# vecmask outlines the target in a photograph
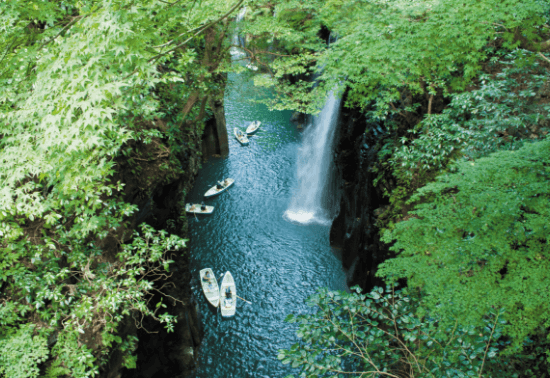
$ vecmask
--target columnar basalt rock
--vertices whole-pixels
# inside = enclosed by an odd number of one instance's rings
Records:
[[[386,245],[379,240],[379,231],[376,225],[377,215],[387,203],[380,188],[373,185],[376,176],[371,169],[377,160],[378,145],[385,133],[380,125],[369,123],[363,114],[356,110],[343,109],[340,118],[340,130],[336,150],[336,157],[335,161],[342,178],[342,194],[339,214],[333,222],[330,233],[331,245],[341,248],[342,263],[345,269],[349,269],[348,282],[350,286],[357,284],[367,290],[382,283],[375,276],[378,264],[390,256]]]
[[[225,113],[223,101],[224,100],[219,99],[215,100],[210,100],[209,107],[213,110],[214,116],[206,122],[202,140],[202,153],[205,158],[214,155],[219,155],[223,157],[227,156],[229,153],[229,145],[226,122],[224,113]]]

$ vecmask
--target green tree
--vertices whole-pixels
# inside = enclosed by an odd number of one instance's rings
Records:
[[[539,54],[519,49],[505,55],[500,60],[496,55],[486,69],[493,74],[483,73],[479,75],[477,88],[468,91],[453,93],[449,96],[449,105],[439,114],[425,115],[423,119],[400,138],[388,138],[381,157],[386,167],[393,170],[394,176],[408,187],[410,193],[449,168],[456,159],[470,160],[485,156],[498,150],[517,149],[525,142],[544,137],[549,132],[548,121],[548,106],[542,99],[548,90],[546,84],[547,78],[546,71]]]
[[[273,67],[272,81],[257,80],[266,85],[277,83],[284,96],[279,107],[290,107],[304,111],[312,111],[308,104],[318,105],[314,98],[325,98],[318,95],[336,87],[348,89],[347,104],[367,109],[374,103],[376,116],[384,118],[390,113],[403,111],[414,112],[416,107],[412,100],[416,96],[424,96],[428,105],[426,112],[430,114],[435,94],[462,91],[476,78],[485,61],[499,48],[512,49],[520,45],[533,50],[546,49],[548,45],[537,43],[545,33],[544,25],[548,4],[537,0],[524,1],[520,0],[413,1],[400,0],[382,1],[323,1],[303,2],[291,0],[269,1],[255,3],[255,7],[270,10],[256,13],[242,29],[253,36],[251,50],[257,46],[262,52],[261,43],[272,39],[281,50],[282,55],[268,54],[252,54],[253,58]],[[292,83],[287,75],[319,72],[317,88],[304,82]],[[339,39],[327,47],[317,34],[321,25],[326,26]],[[270,24],[275,25],[269,35]]]
[[[178,151],[198,139],[211,102],[223,88],[215,74],[228,58],[225,34],[230,27],[229,17],[243,4],[243,0],[232,2],[210,0],[195,2],[152,0],[68,0],[34,1],[12,0],[0,2],[0,183],[0,345],[14,346],[0,360],[0,372],[15,378],[35,376],[39,365],[47,359],[49,376],[69,373],[74,377],[94,377],[111,351],[118,349],[126,353],[125,366],[136,365],[132,356],[137,340],[120,338],[117,328],[124,319],[139,314],[153,317],[171,329],[175,319],[165,312],[162,300],[152,309],[150,302],[155,290],[154,281],[168,276],[173,254],[185,246],[185,240],[146,227],[136,234],[128,230],[127,220],[137,209],[123,200],[124,186],[113,177],[125,159],[131,164],[138,160],[155,160],[157,156],[137,156],[132,147],[139,143],[155,145],[168,160],[171,174],[179,170]],[[56,346],[44,349],[45,335],[55,330]],[[116,245],[116,250],[107,257],[103,249],[108,236]],[[29,369],[23,370],[14,365],[17,358],[29,360]]]
[[[521,346],[528,335],[547,334],[549,323],[548,279],[550,252],[549,240],[550,208],[550,138],[543,141],[527,144],[517,151],[502,151],[474,161],[461,161],[456,164],[456,172],[440,175],[436,181],[418,190],[411,200],[418,204],[405,221],[396,224],[394,229],[385,233],[384,240],[389,243],[395,242],[392,248],[399,256],[382,263],[378,274],[392,280],[406,277],[409,286],[421,289],[423,306],[445,318],[459,320],[462,324],[481,325],[485,314],[493,309],[505,309],[504,317],[508,322],[502,330],[513,342],[510,352]]]
[[[390,377],[394,378],[415,377],[517,377],[510,363],[497,355],[502,341],[500,328],[503,322],[495,312],[484,318],[484,325],[479,327],[462,326],[457,322],[445,327],[436,316],[418,315],[418,303],[408,294],[407,290],[397,291],[388,286],[386,290],[376,288],[365,296],[358,287],[351,293],[321,289],[306,302],[315,309],[312,314],[288,316],[286,321],[299,324],[297,334],[301,341],[287,350],[280,350],[278,358],[285,364],[291,364],[295,368],[300,368],[300,377]]]

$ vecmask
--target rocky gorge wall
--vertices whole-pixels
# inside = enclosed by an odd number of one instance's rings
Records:
[[[352,109],[342,108],[338,126],[339,130],[335,150],[335,162],[342,181],[340,208],[339,214],[333,222],[330,232],[330,244],[340,249],[343,267],[348,270],[348,282],[349,286],[358,285],[365,289],[369,289],[376,285],[381,285],[382,281],[375,276],[378,264],[391,256],[388,245],[380,241],[377,221],[379,217],[383,217],[388,201],[383,195],[382,185],[392,185],[391,174],[387,173],[375,186],[375,180],[378,175],[373,169],[377,162],[377,155],[386,132],[383,125],[371,122],[359,111]]]
[[[189,138],[185,149],[174,154],[161,139],[153,139],[151,143],[133,142],[131,146],[141,158],[127,159],[121,158],[117,163],[119,169],[113,180],[125,183],[122,195],[124,201],[138,206],[139,211],[128,220],[128,229],[136,229],[138,225],[144,222],[159,230],[164,230],[178,235],[185,239],[187,235],[187,221],[184,208],[184,196],[192,187],[203,158],[213,154],[227,154],[228,146],[226,133],[219,137],[219,129],[225,126],[225,119],[223,115],[223,103],[213,102],[215,117],[208,121],[204,130],[188,134]],[[120,331],[121,336],[133,335],[139,338],[136,369],[125,369],[122,365],[122,356],[115,351],[102,371],[101,378],[140,378],[169,377],[174,378],[186,376],[196,368],[197,350],[201,342],[200,328],[196,304],[190,285],[191,277],[189,267],[188,250],[173,252],[170,278],[156,285],[164,294],[163,303],[167,305],[169,313],[177,317],[177,323],[173,332],[168,333],[158,321],[145,317],[138,328],[134,319],[129,319]],[[116,254],[117,241],[106,239],[103,246],[104,251]],[[174,174],[174,160],[180,164],[179,174]],[[157,304],[161,296],[156,296],[151,300],[152,305]]]
[[[177,377],[195,368],[194,352],[200,343],[198,321],[192,293],[190,289],[190,276],[188,264],[188,250],[173,252],[171,257],[174,262],[170,267],[171,275],[165,282],[157,282],[157,287],[166,294],[163,302],[167,305],[169,313],[177,317],[177,322],[174,332],[168,334],[159,322],[144,317],[139,326],[134,317],[129,317],[119,331],[120,336],[134,335],[139,338],[137,353],[137,367],[133,369],[125,369],[122,365],[122,356],[116,351],[112,353],[107,364],[102,369],[101,378],[147,378],[161,375]],[[185,238],[187,230],[187,223],[183,206],[183,194],[190,189],[200,166],[200,148],[188,148],[175,157],[181,165],[182,173],[176,174],[169,168],[161,168],[173,164],[173,153],[161,139],[153,139],[149,144],[133,141],[130,146],[142,158],[120,158],[117,162],[118,169],[112,181],[119,181],[125,185],[121,196],[125,202],[137,205],[139,209],[127,222],[126,230],[136,229],[138,225],[144,222],[159,230],[165,230]],[[102,248],[105,255],[116,254],[117,240],[108,237],[103,242]],[[200,136],[190,145],[201,146]],[[153,297],[150,304],[155,304],[160,298]]]

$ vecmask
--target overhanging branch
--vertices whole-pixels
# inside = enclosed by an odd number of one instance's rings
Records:
[[[185,45],[196,36],[203,32],[205,30],[218,23],[229,16],[232,13],[245,1],[241,0],[236,4],[226,13],[216,20],[201,27],[196,28],[181,34],[177,37],[163,45],[157,46],[158,47],[166,47],[172,44],[179,38],[196,30],[198,31],[183,42],[177,45],[171,49],[152,58],[148,61],[150,62],[159,58]]]

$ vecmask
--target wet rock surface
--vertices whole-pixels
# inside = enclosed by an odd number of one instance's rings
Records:
[[[333,222],[330,234],[331,245],[341,248],[342,261],[344,268],[349,269],[348,282],[349,286],[358,285],[367,290],[374,286],[383,284],[382,280],[375,276],[378,264],[391,256],[388,246],[379,240],[379,230],[376,224],[379,215],[383,215],[383,209],[389,202],[384,198],[381,183],[386,180],[385,176],[375,187],[375,180],[378,175],[373,169],[377,161],[377,155],[383,139],[387,135],[383,125],[371,122],[362,114],[358,111],[344,108],[341,114],[339,128],[339,140],[337,141],[335,163],[343,181],[339,215]],[[386,172],[387,181],[391,181],[391,175]]]

